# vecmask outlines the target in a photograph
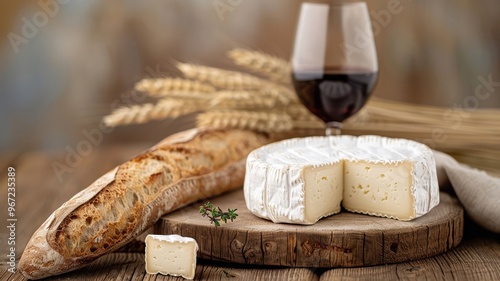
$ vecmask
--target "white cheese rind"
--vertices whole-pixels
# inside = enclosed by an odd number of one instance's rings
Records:
[[[306,224],[313,224],[323,217],[339,212],[343,190],[338,180],[342,177],[342,159],[331,159],[327,162],[319,163],[318,159],[322,159],[321,150],[311,152],[310,150],[302,151],[298,149],[285,150],[275,149],[274,143],[251,153],[247,158],[246,173],[244,187],[245,199],[247,207],[251,212],[260,217],[269,219],[275,222]],[[313,187],[315,180],[319,185],[323,184],[326,188],[321,189],[320,193],[323,193],[323,197],[314,199],[318,195],[313,192],[308,193],[305,187],[309,186]],[[321,171],[329,167],[338,170],[336,177],[335,172],[331,173],[330,181],[322,179]],[[332,198],[329,206],[322,205],[323,213],[315,210],[319,203],[325,200],[325,198]],[[294,148],[294,140],[280,142],[285,148]],[[304,169],[310,170],[313,176],[307,177],[303,174]],[[262,161],[264,155],[272,156],[272,161]],[[268,149],[275,152],[268,154]],[[311,212],[305,209],[315,209]],[[319,176],[314,176],[315,171]]]
[[[281,223],[312,224],[322,217],[330,215],[339,211],[342,198],[344,207],[350,211],[403,220],[410,220],[428,213],[431,209],[439,203],[439,189],[432,151],[425,145],[405,139],[394,139],[376,136],[340,136],[336,137],[315,137],[286,140],[262,147],[250,153],[247,159],[247,169],[244,186],[244,192],[247,208],[257,216]],[[305,198],[313,198],[316,191],[331,199],[310,201]],[[329,178],[325,175],[336,176],[335,182],[324,183],[321,179]],[[342,194],[335,191],[334,185],[341,185]],[[323,170],[317,179],[314,175],[315,169]],[[366,167],[374,170],[363,173]]]
[[[145,240],[146,246],[145,265],[147,274],[161,274],[175,276],[181,276],[187,279],[193,279],[195,275],[196,265],[196,255],[198,248],[196,241],[192,238],[179,236],[180,235],[148,235]]]

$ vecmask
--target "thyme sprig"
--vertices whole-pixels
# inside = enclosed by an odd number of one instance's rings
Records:
[[[236,213],[237,209],[228,209],[228,211],[227,212],[223,212],[221,208],[213,206],[210,202],[208,202],[199,207],[199,213],[204,217],[208,217],[211,223],[213,223],[216,227],[220,226],[220,221],[222,221],[226,224],[229,219],[232,222],[239,215],[237,214]]]

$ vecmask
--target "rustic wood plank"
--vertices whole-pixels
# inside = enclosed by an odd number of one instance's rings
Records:
[[[500,280],[500,239],[496,238],[485,237],[466,240],[455,249],[444,254],[427,259],[397,264],[356,268],[338,268],[325,271],[321,276],[320,280],[412,280],[416,279],[431,280]],[[144,269],[144,255],[140,253],[115,253],[109,254],[80,270],[62,275],[53,277],[47,280],[107,280],[111,279],[132,280],[179,280],[172,277],[147,275]],[[270,268],[261,268],[224,264],[217,266],[212,262],[200,260],[196,271],[196,279],[217,280],[233,279],[242,280],[316,280],[315,271],[301,268],[280,269]],[[26,280],[18,273],[14,274],[8,273],[3,265],[0,269],[0,280]]]
[[[246,241],[244,245],[243,250],[245,258],[245,264],[252,264],[263,265],[263,255],[262,248],[261,231],[246,230]],[[218,245],[214,245],[215,247],[219,247],[224,244],[219,243]],[[211,228],[213,232],[216,228]]]
[[[245,280],[249,281],[262,280],[318,280],[319,278],[312,270],[301,268],[268,269],[254,268],[250,268],[226,267],[203,264],[201,267],[197,267],[196,276],[196,280]]]
[[[465,241],[452,251],[427,259],[396,264],[358,268],[340,268],[328,270],[322,274],[320,280],[371,280],[375,281],[400,280],[500,280],[500,239],[496,238],[477,238]]]
[[[383,260],[383,244],[382,231],[379,232],[365,233],[364,244],[364,250],[363,263],[372,265],[377,263],[378,261]]]
[[[53,281],[72,280],[89,280],[96,281],[119,280],[182,280],[182,278],[162,275],[152,275],[145,273],[144,254],[140,253],[112,253],[106,255],[83,268],[76,271],[44,279]],[[303,268],[273,268],[239,267],[235,267],[225,264],[218,266],[211,262],[199,261],[196,269],[195,280],[246,280],[250,281],[259,280],[318,280],[319,277],[311,270]],[[27,280],[20,273],[13,274],[6,272],[4,268],[0,272],[1,280],[18,281],[22,281]]]
[[[275,242],[275,238],[281,239],[283,241],[279,244],[283,245],[284,241],[284,235],[281,233],[276,233],[272,234],[268,233],[263,233],[262,235],[263,255],[264,263],[271,265],[281,265],[281,260],[286,257],[283,256],[283,252],[280,250],[277,242]]]
[[[441,203],[428,214],[412,221],[406,222],[345,212],[323,219],[317,223],[309,226],[273,223],[255,216],[246,208],[242,189],[213,199],[211,203],[224,209],[237,207],[239,216],[237,220],[216,228],[205,218],[199,215],[198,210],[199,202],[163,217],[155,227],[155,232],[161,234],[185,234],[178,230],[190,228],[200,247],[200,257],[209,259],[246,264],[265,265],[280,265],[296,267],[356,267],[400,262],[424,258],[442,253],[454,247],[461,239],[463,232],[461,221],[463,220],[463,210],[456,200],[445,194],[441,193]],[[222,236],[231,241],[230,247],[223,243]],[[265,251],[274,251],[273,256]]]

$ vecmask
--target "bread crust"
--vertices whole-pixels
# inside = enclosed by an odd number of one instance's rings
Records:
[[[211,130],[203,131],[193,129],[170,136],[151,148],[107,173],[66,202],[52,214],[32,236],[19,262],[19,270],[26,278],[37,279],[60,274],[80,268],[104,254],[115,250],[132,240],[156,222],[162,215],[199,200],[213,196],[242,186],[244,175],[246,157],[250,151],[269,142],[270,138],[251,131],[235,130]]]

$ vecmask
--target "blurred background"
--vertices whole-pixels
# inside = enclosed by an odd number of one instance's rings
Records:
[[[250,48],[285,58],[290,57],[300,2],[296,0],[128,0],[88,1],[51,0],[29,1],[3,1],[0,11],[0,94],[0,156],[42,149],[55,150],[74,145],[85,137],[82,132],[98,128],[101,118],[118,105],[128,103],[134,83],[145,77],[155,77],[178,74],[173,67],[176,61],[191,62],[226,68],[234,67],[225,56],[227,51],[236,47]],[[389,0],[375,0],[368,3],[372,18],[379,59],[380,77],[374,95],[383,98],[414,103],[455,107],[464,105],[480,83],[478,76],[500,83],[500,2],[496,0]],[[193,126],[189,119],[178,122],[167,121],[120,128],[104,135],[104,144],[142,141],[155,143],[168,134]],[[496,85],[492,95],[478,104],[480,108],[500,107],[500,86]]]

